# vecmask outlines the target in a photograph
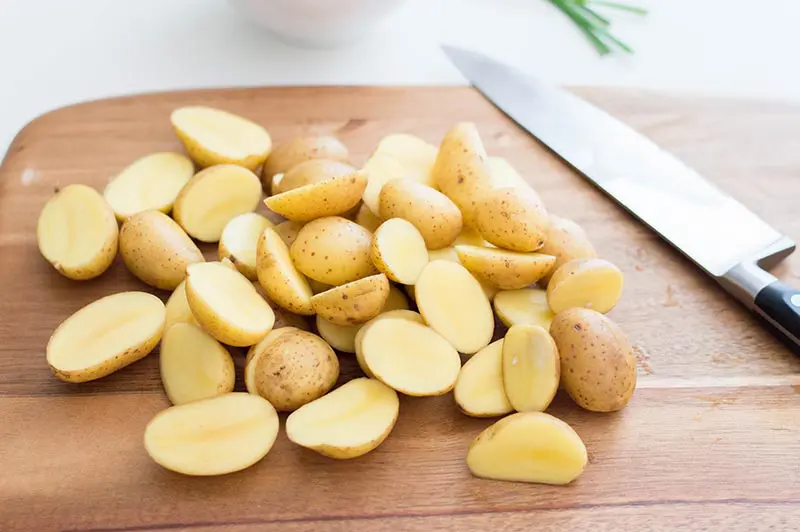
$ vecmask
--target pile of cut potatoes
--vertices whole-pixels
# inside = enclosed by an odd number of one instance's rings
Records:
[[[58,273],[77,281],[101,276],[118,254],[132,274],[151,288],[172,292],[165,303],[150,290],[110,294],[78,310],[54,331],[46,349],[47,363],[58,378],[73,384],[102,378],[150,354],[160,342],[160,376],[171,407],[156,415],[145,429],[144,448],[160,466],[189,475],[220,475],[250,467],[268,454],[280,430],[279,412],[289,412],[284,425],[289,441],[335,459],[351,459],[374,450],[390,435],[401,410],[398,394],[423,397],[453,393],[454,401],[467,416],[501,418],[475,437],[466,454],[467,467],[476,477],[565,485],[581,475],[587,463],[587,451],[579,435],[567,424],[545,412],[560,387],[584,410],[610,413],[626,406],[636,386],[636,360],[624,332],[605,315],[619,301],[623,285],[622,271],[598,255],[580,225],[548,212],[540,197],[505,159],[487,156],[475,124],[461,122],[448,131],[438,147],[406,133],[384,136],[361,169],[351,164],[347,146],[331,136],[298,137],[274,146],[266,129],[248,119],[208,107],[183,107],[171,114],[172,127],[188,153],[157,153],[144,156],[114,176],[103,192],[78,183],[63,187],[44,205],[36,228],[39,250]],[[337,387],[341,358],[354,355],[364,375]],[[243,379],[247,392],[235,391],[237,348],[247,348]],[[197,243],[218,243],[218,261],[206,261]],[[265,190],[269,217],[256,213]],[[496,316],[508,329],[496,327]]]

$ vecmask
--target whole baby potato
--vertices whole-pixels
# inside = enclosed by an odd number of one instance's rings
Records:
[[[618,325],[599,312],[584,308],[571,308],[556,314],[550,327],[550,333],[557,346],[561,362],[561,385],[578,405],[587,410],[598,412],[610,412],[619,410],[627,405],[635,389],[637,380],[636,359],[629,341]]]
[[[277,194],[303,186],[319,182],[334,177],[346,175],[356,172],[356,169],[350,165],[340,161],[325,159],[314,159],[301,162],[285,172],[280,180],[276,179],[273,183],[272,190],[272,194]]]
[[[203,255],[196,245],[176,222],[160,211],[152,210],[134,214],[123,224],[119,237],[119,252],[125,264],[134,275],[147,284],[163,290],[175,290],[186,276],[186,269],[189,265],[204,261]]]
[[[531,188],[509,187],[494,190],[487,194],[485,198],[478,203],[476,211],[476,226],[482,237],[491,244],[504,249],[523,252],[531,252],[540,249],[545,243],[546,230],[549,224],[548,215],[540,198]]]
[[[297,269],[306,276],[322,283],[337,286],[379,273],[370,258],[372,234],[356,223],[341,217],[332,216],[316,219],[306,224],[299,232],[290,249],[291,257]]]
[[[305,331],[294,330],[285,333],[272,343],[267,346],[258,360],[255,369],[255,384],[258,394],[265,398],[279,411],[292,411],[326,394],[335,384],[339,376],[339,361],[331,347],[319,336]]]

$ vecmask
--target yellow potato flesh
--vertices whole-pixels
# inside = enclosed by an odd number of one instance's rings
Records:
[[[392,430],[399,414],[399,400],[395,391],[379,381],[365,378],[359,378],[350,381],[339,388],[320,398],[299,408],[287,417],[286,430],[289,440],[301,446],[312,449],[328,457],[339,459],[348,459],[364,455],[379,446]]]
[[[307,185],[336,177],[352,174],[357,170],[352,166],[341,161],[322,159],[314,159],[303,162],[294,166],[283,174],[283,177],[273,183],[272,192],[273,195],[278,194]]]
[[[478,278],[500,289],[519,289],[533,284],[549,272],[555,262],[555,257],[539,253],[527,253],[511,251],[502,249],[473,246],[463,246],[457,245],[455,249],[463,266]]]
[[[274,323],[274,313],[268,304],[245,277],[223,265],[212,263],[198,263],[190,266],[187,271],[186,291],[189,304],[195,318],[206,331],[219,341],[232,346],[248,346],[256,344],[269,333]]]
[[[538,326],[526,325],[515,325],[510,328],[505,336],[502,351],[503,383],[507,399],[517,412],[544,411],[552,401],[558,389],[560,376],[560,362],[556,345],[546,330]]]
[[[236,164],[253,171],[264,162],[272,148],[271,138],[264,128],[244,118],[224,111],[202,106],[177,108],[171,115],[171,121],[174,129],[192,159],[201,167],[222,164]]]
[[[392,280],[407,285],[415,284],[422,270],[428,263],[428,253],[425,245],[425,241],[417,229],[409,222],[400,218],[393,218],[383,223],[372,237],[371,254],[373,264],[383,273]]]
[[[71,279],[82,280],[94,278],[107,270],[116,256],[118,244],[118,228],[113,212],[100,194],[90,187],[82,185],[69,185],[61,190],[46,203],[39,217],[37,227],[37,241],[40,252],[54,267],[60,273]]]
[[[499,319],[508,327],[515,325],[537,325],[548,331],[554,315],[547,301],[547,294],[544,289],[536,288],[525,288],[516,290],[501,291],[496,294],[493,301],[495,311]]]
[[[503,340],[499,340],[490,344],[472,356],[463,366],[460,373],[454,389],[454,398],[458,406],[465,414],[475,417],[491,417],[503,415],[512,412],[513,408],[507,398],[503,387],[502,364],[502,354]]]
[[[219,258],[228,258],[235,264],[238,270],[250,280],[257,280],[256,267],[257,244],[260,236],[267,227],[272,227],[272,223],[264,217],[255,213],[245,213],[234,218],[226,225],[222,233],[219,244]]]
[[[611,310],[620,298],[623,286],[623,274],[617,267],[608,261],[601,259],[575,259],[564,264],[553,274],[548,284],[547,291],[548,302],[553,312],[557,313],[567,309],[577,307],[588,308],[604,314]]]
[[[297,270],[293,263],[287,246],[273,229],[267,227],[260,237],[257,246],[257,275],[259,284],[271,300],[283,308],[300,315],[313,315],[314,311],[311,303],[312,291],[304,275]]]
[[[369,326],[383,319],[396,318],[409,320],[422,325],[426,325],[425,321],[419,313],[409,310],[398,309],[393,311],[384,312],[371,320],[367,323],[359,326],[359,330],[356,334],[354,341],[354,346],[357,362],[364,373],[369,377],[375,377],[364,361],[362,342],[364,333],[368,330]]]
[[[576,222],[550,214],[550,224],[546,232],[545,244],[539,251],[556,257],[556,261],[551,271],[540,281],[543,286],[547,284],[551,275],[565,263],[578,258],[596,258],[597,254],[583,229]]]
[[[300,330],[294,327],[281,327],[283,328],[273,330],[261,341],[249,349],[246,358],[244,376],[244,380],[246,388],[249,393],[258,394],[258,390],[256,384],[256,370],[259,359],[266,351],[266,347],[274,342],[283,335],[289,332]]]
[[[182,188],[194,174],[194,166],[191,160],[182,154],[167,152],[148,155],[139,159],[126,168],[109,183],[104,192],[105,199],[111,207],[119,220],[123,221],[134,214],[149,210],[156,210],[167,213],[172,209],[173,204]]]
[[[328,179],[296,188],[270,197],[264,201],[267,207],[274,212],[290,220],[304,222],[328,216],[342,215],[355,207],[359,202],[367,184],[367,178],[361,171],[349,174],[332,177]]]
[[[225,474],[245,469],[262,459],[271,449],[279,430],[279,421],[276,411],[268,401],[258,396],[245,393],[229,393],[215,397],[169,408],[156,415],[145,428],[144,443],[146,451],[155,462],[167,469],[187,475],[204,476]]]
[[[262,175],[264,179],[268,179],[276,174],[288,172],[292,168],[308,160],[319,159],[325,159],[345,162],[348,157],[348,149],[343,143],[334,137],[326,136],[308,136],[295,138],[287,142],[275,146],[264,164]]]
[[[464,227],[454,243],[454,245],[439,249],[433,250],[429,249],[428,252],[430,262],[437,260],[446,260],[458,264],[462,264],[454,246],[461,245],[488,246],[488,244],[476,231],[468,227]],[[487,298],[492,301],[498,291],[498,288],[487,282],[481,279],[476,278],[485,294]],[[406,288],[413,289],[413,285]]]
[[[162,382],[166,393],[171,402],[176,405],[212,397],[234,391],[235,373],[233,360],[227,350],[209,335],[197,326],[187,323],[179,323],[165,331],[162,340],[159,363]]]
[[[173,325],[179,323],[189,323],[198,324],[193,316],[186,297],[185,284],[183,280],[173,292],[166,303],[166,316],[165,331]]]
[[[380,204],[379,199],[380,191],[386,183],[395,179],[403,179],[407,177],[406,171],[402,164],[392,157],[375,153],[367,162],[363,168],[363,172],[366,174],[368,181],[362,197],[363,202],[375,216],[380,216]]]
[[[195,175],[185,186],[175,201],[173,214],[175,219],[189,235],[203,242],[218,242],[226,225],[238,215],[254,211],[260,200],[262,191],[260,182],[253,172],[235,165],[219,165],[204,170]]]
[[[84,382],[103,377],[144,357],[154,348],[162,336],[165,320],[165,306],[158,297],[142,292],[123,292],[102,298],[84,307],[68,318],[55,330],[47,346],[47,361],[56,376],[68,382]]]
[[[407,178],[432,186],[432,171],[437,155],[437,147],[413,135],[407,134],[391,134],[381,139],[374,154],[391,157],[400,163],[404,169]]]
[[[419,396],[441,395],[451,390],[454,386],[461,367],[460,357],[455,349],[440,335],[428,327],[403,318],[388,318],[377,321],[369,326],[361,340],[361,351],[363,361],[375,377],[394,389],[408,395]]]
[[[467,455],[467,465],[474,476],[498,480],[562,485],[572,482],[583,472],[588,460],[586,449],[578,434],[566,423],[548,414],[537,412],[526,412],[507,416],[486,429],[472,442]]]
[[[372,213],[366,204],[362,203],[356,215],[355,221],[364,228],[373,233],[378,229],[382,222],[381,218]]]
[[[428,264],[423,271],[415,287],[415,296],[420,312],[428,324],[452,344],[461,353],[472,354],[487,346],[492,338],[494,327],[494,317],[490,303],[477,280],[461,265],[446,261],[435,261]]]

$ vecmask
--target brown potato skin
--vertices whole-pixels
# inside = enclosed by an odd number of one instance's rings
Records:
[[[202,253],[194,242],[174,220],[159,211],[152,210],[135,214],[124,223],[120,231],[119,242],[119,252],[127,268],[138,278],[147,284],[163,290],[174,290],[185,278],[188,265],[205,261]]]
[[[399,218],[405,219],[415,226],[423,237],[428,249],[440,249],[448,246],[453,243],[461,232],[463,225],[461,212],[457,206],[450,198],[438,191],[421,183],[407,179],[397,179],[388,182],[383,187],[379,195],[380,214],[382,219]]]
[[[317,159],[325,159],[346,162],[349,155],[347,147],[339,140],[331,136],[306,136],[292,139],[287,142],[279,144],[274,147],[264,163],[262,171],[262,181],[267,187],[275,174],[288,172],[291,168],[305,161]]]
[[[635,389],[637,380],[636,358],[627,337],[617,324],[601,313],[586,308],[572,308],[556,314],[550,327],[550,333],[558,347],[561,363],[561,385],[575,402],[584,409],[596,412],[611,412],[619,410],[627,405]]]
[[[495,246],[514,251],[531,252],[541,249],[545,242],[546,232],[549,225],[549,218],[546,210],[538,195],[531,188],[518,188],[508,187],[492,190],[478,205],[476,211],[476,227],[484,239]]]
[[[383,274],[379,274],[336,287],[311,297],[311,305],[318,316],[335,324],[344,326],[362,324],[377,316],[383,308],[389,295],[390,285],[387,277]]]
[[[583,229],[573,221],[550,214],[550,224],[547,229],[545,237],[545,243],[539,251],[556,257],[556,261],[550,272],[539,282],[543,287],[548,283],[553,273],[559,269],[564,263],[577,258],[596,258],[597,254]]]
[[[333,177],[347,175],[356,172],[356,169],[350,165],[340,161],[324,159],[312,159],[300,163],[292,167],[286,172],[281,180],[273,184],[272,189],[272,194],[277,194],[303,186],[310,184],[319,182]]]

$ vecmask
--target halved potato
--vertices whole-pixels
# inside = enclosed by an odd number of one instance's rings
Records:
[[[197,326],[187,323],[180,323],[165,331],[161,344],[159,365],[162,382],[168,398],[175,405],[205,399],[233,391],[235,380],[235,368],[230,353],[212,337]]]
[[[201,263],[192,265],[187,270],[186,293],[188,302],[194,316],[203,329],[219,341],[229,345],[246,347],[257,343],[269,333],[273,326],[275,317],[273,311],[248,280],[238,272],[218,263]]]
[[[297,270],[290,256],[289,250],[276,231],[271,228],[266,228],[260,237],[257,244],[257,275],[259,284],[266,293],[268,297],[278,305],[294,313],[302,315],[313,315],[314,311],[311,303],[312,291],[305,276]]]
[[[68,185],[51,197],[45,205],[39,217],[37,227],[37,241],[40,252],[49,263],[62,275],[75,280],[87,280],[98,276],[105,272],[112,263],[117,253],[119,231],[113,211],[99,193],[92,188],[84,185]]]
[[[422,315],[427,323],[447,340],[461,353],[472,354],[488,345],[494,332],[494,317],[490,303],[477,280],[461,265],[446,261],[433,261],[425,267],[415,287],[416,302]]]
[[[513,251],[530,252],[538,250],[544,245],[546,233],[549,225],[549,217],[539,196],[530,188],[501,188],[492,191],[477,204],[475,223],[483,239],[496,246]]]
[[[305,222],[319,218],[343,214],[357,205],[361,198],[367,183],[366,177],[362,172],[358,172],[336,176],[271,196],[264,201],[267,207],[274,212],[281,215],[290,220]]]
[[[407,395],[420,396],[443,395],[454,388],[461,366],[460,356],[447,340],[432,329],[408,319],[400,318],[387,318],[376,321],[367,327],[361,340],[361,359],[373,376],[392,388]]]
[[[419,231],[425,240],[426,246],[430,249],[438,249],[451,245],[462,231],[462,215],[455,203],[442,193],[426,185],[407,179],[396,179],[386,183],[381,190],[379,197],[380,216],[385,219],[394,218],[402,218],[413,224]]]
[[[425,321],[419,313],[409,310],[400,309],[396,310],[383,312],[365,324],[361,325],[359,330],[356,334],[354,341],[354,345],[357,362],[364,373],[369,377],[375,377],[366,365],[364,361],[363,354],[362,342],[364,334],[369,327],[380,320],[391,318],[406,319],[422,325],[426,325]]]
[[[382,219],[376,216],[363,202],[360,206],[355,218],[355,222],[371,232],[374,233],[383,221]]]
[[[275,145],[264,164],[262,172],[262,179],[266,186],[274,174],[285,173],[302,162],[315,159],[325,159],[345,162],[348,158],[348,149],[343,143],[334,137],[328,136],[306,136],[292,139],[287,142]]]
[[[254,173],[245,168],[230,164],[210,167],[196,174],[181,191],[173,206],[173,217],[189,235],[203,242],[219,242],[224,227],[236,216],[254,211],[261,197],[261,183]]]
[[[553,273],[565,263],[578,258],[596,258],[597,254],[583,229],[576,222],[550,214],[550,221],[545,238],[545,243],[540,252],[557,257],[556,261],[550,272],[542,278],[541,282],[543,286],[547,284]]]
[[[166,303],[166,313],[165,330],[169,329],[172,325],[179,323],[187,323],[198,324],[193,316],[186,297],[185,286],[185,281],[182,281],[169,297]]]
[[[424,239],[416,227],[409,222],[401,218],[392,218],[381,224],[373,236],[371,246],[371,260],[378,270],[383,273],[393,281],[408,285],[415,284],[422,270],[428,264],[428,254]]]
[[[353,166],[341,161],[325,159],[314,159],[301,162],[285,172],[280,180],[273,183],[272,191],[272,195],[279,194],[291,190],[337,177],[354,174],[356,170]]]
[[[354,325],[364,323],[378,315],[386,302],[389,294],[389,282],[384,274],[373,275],[339,286],[315,295],[311,299],[312,307],[318,316],[337,325]]]
[[[538,288],[525,288],[516,290],[501,291],[496,294],[493,301],[495,311],[499,319],[508,327],[516,325],[537,325],[548,331],[554,315],[548,304],[546,290]]]
[[[227,223],[220,238],[218,252],[220,259],[227,258],[231,260],[242,274],[252,281],[257,280],[256,266],[257,246],[259,238],[267,227],[273,227],[272,223],[266,218],[258,214],[250,212],[237,216]]]
[[[276,411],[268,401],[255,395],[244,393],[229,393],[211,398],[171,407],[157,414],[148,424],[145,430],[144,443],[146,451],[155,462],[167,469],[187,475],[203,476],[227,474],[247,468],[262,459],[272,447],[279,431],[279,421]]]
[[[66,382],[86,382],[106,376],[142,358],[151,352],[161,339],[165,322],[165,306],[158,297],[144,292],[122,292],[99,299],[78,310],[58,326],[49,340],[46,351],[47,362],[55,375]]]
[[[539,253],[526,253],[510,251],[502,249],[460,245],[455,247],[462,265],[478,278],[500,289],[518,289],[526,287],[534,283],[547,273],[555,262],[555,257]]]
[[[381,139],[373,155],[379,155],[391,157],[402,165],[407,178],[431,186],[433,185],[432,170],[436,160],[437,152],[437,147],[413,135],[403,133],[387,135]]]
[[[486,158],[486,165],[493,188],[513,187],[524,188],[530,188],[530,186],[511,164],[505,158],[493,156]]]
[[[547,287],[547,296],[550,307],[555,314],[569,308],[578,307],[589,308],[601,313],[605,313],[609,311],[615,306],[621,295],[623,287],[623,274],[617,267],[607,260],[595,258],[588,259],[574,259],[562,265],[552,276]]]
[[[399,414],[399,401],[395,391],[377,380],[365,378],[357,378],[324,396],[303,406],[288,416],[286,423],[286,430],[289,440],[301,446],[314,450],[325,456],[337,459],[349,459],[364,455],[379,446],[392,430]]]
[[[580,437],[568,424],[548,414],[539,412],[515,413],[498,421],[479,434],[470,446],[467,456],[467,465],[474,476],[499,480],[563,485],[571,482],[582,473],[588,461],[586,449]]]
[[[305,225],[304,223],[287,220],[274,226],[275,231],[287,247],[291,247],[292,243],[295,241],[300,230]]]
[[[366,163],[362,170],[367,177],[367,184],[362,197],[363,202],[375,216],[380,216],[379,194],[384,185],[390,181],[397,179],[405,179],[407,176],[406,170],[401,163],[392,157],[380,154],[373,154]]]
[[[256,368],[260,357],[266,353],[266,347],[270,345],[283,335],[290,332],[301,330],[294,327],[290,326],[274,329],[268,333],[266,337],[257,344],[250,347],[246,356],[244,374],[244,380],[246,388],[249,393],[259,394],[256,383]]]
[[[242,117],[221,110],[200,106],[192,106],[176,109],[171,115],[171,120],[174,131],[183,144],[193,161],[202,167],[224,164],[235,164],[253,171],[265,161],[272,148],[272,142],[269,134],[263,127]]]
[[[502,357],[503,339],[490,344],[473,355],[463,366],[460,373],[454,389],[454,398],[461,411],[470,416],[477,417],[493,417],[508,414],[514,410],[507,398],[504,390],[502,368]]]
[[[502,372],[503,384],[508,401],[517,412],[537,411],[542,412],[550,405],[559,387],[560,371],[560,363],[558,351],[555,343],[548,332],[539,326],[529,325],[515,325],[510,328],[505,336],[502,351]]]
[[[149,210],[157,210],[165,213],[169,213],[180,191],[194,174],[194,165],[189,158],[181,154],[169,152],[163,152],[145,156],[135,161],[111,180],[104,192],[104,197],[114,212],[118,220],[123,221],[137,213]]]

